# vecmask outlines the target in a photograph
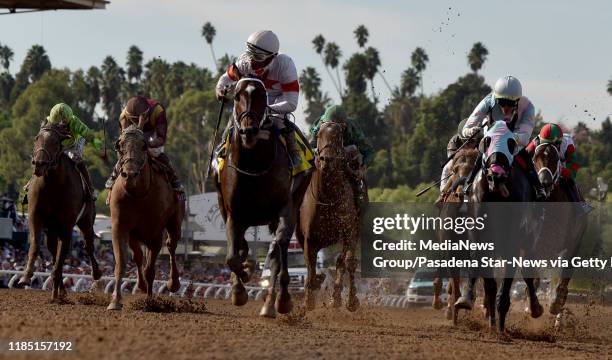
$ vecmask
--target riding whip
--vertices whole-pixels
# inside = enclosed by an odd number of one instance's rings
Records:
[[[208,179],[208,177],[214,154],[216,145],[216,141],[218,129],[222,118],[225,102],[225,97],[227,93],[227,87],[223,91],[223,99],[222,99],[218,118],[214,132],[213,137],[212,147],[210,150],[210,155],[203,181],[202,185],[204,190],[205,190],[206,183]]]

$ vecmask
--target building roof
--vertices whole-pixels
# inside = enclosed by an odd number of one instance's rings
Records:
[[[8,8],[10,13],[23,12],[18,10],[34,11],[55,10],[78,10],[101,9],[105,9],[109,1],[103,0],[0,0],[0,8]]]

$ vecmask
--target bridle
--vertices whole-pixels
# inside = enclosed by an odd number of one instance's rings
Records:
[[[34,149],[32,157],[32,162],[34,165],[34,159],[36,155],[41,152],[45,155],[45,160],[41,161],[42,165],[48,165],[48,169],[55,169],[58,164],[58,160],[60,156],[63,151],[62,139],[66,134],[61,132],[60,130],[52,126],[45,126],[41,128],[37,137],[43,132],[50,132],[54,134],[58,137],[59,147],[58,151],[56,153],[52,154],[43,146]]]
[[[278,141],[274,139],[274,156],[269,165],[265,170],[258,172],[251,172],[241,169],[237,166],[231,163],[231,151],[229,152],[227,166],[233,169],[243,175],[254,177],[262,176],[268,173],[274,165],[278,154]],[[233,109],[233,119],[232,126],[237,133],[241,135],[247,134],[252,129],[240,129],[240,122],[244,117],[251,116],[257,116],[258,114],[250,109],[250,103],[248,108],[240,113],[237,110],[237,102],[235,99]],[[264,123],[268,118],[268,98],[267,91],[265,91],[265,84],[259,79],[250,77],[246,77],[239,80],[235,85],[235,89],[239,89],[242,82],[251,81],[255,82],[262,86],[262,87],[266,93],[266,104],[264,112],[260,115],[256,131],[259,131]]]
[[[251,110],[250,106],[245,110],[238,114],[237,107],[237,101],[234,101],[233,112],[233,126],[240,134],[244,134],[248,131],[240,128],[240,121],[245,117],[251,115],[257,116],[259,114]],[[263,124],[268,117],[268,96],[266,90],[266,106],[264,111],[260,116],[257,129],[260,129]],[[262,86],[265,92],[265,84],[260,79],[254,78],[246,77],[241,79],[236,83],[235,88],[239,89],[242,82],[251,81],[258,83]],[[238,95],[238,93],[235,94]]]
[[[120,147],[121,137],[117,142],[116,149],[120,156],[120,166],[122,169],[124,164],[130,161],[138,161],[139,159],[130,156],[124,155],[124,153]],[[144,137],[144,132],[138,128],[130,126],[122,133],[122,137],[125,141],[127,135],[134,135],[132,134],[140,135]],[[128,191],[127,186],[124,190],[127,195],[134,198],[142,198],[147,196],[149,192],[151,185],[153,176],[152,171],[149,171],[149,185],[146,190],[144,194],[139,196],[132,194]],[[148,155],[145,148],[144,160],[140,166],[137,171],[137,175],[139,175],[146,164]]]
[[[345,153],[343,147],[342,143],[339,153],[343,154],[339,156],[326,156],[322,155],[323,151],[328,148],[336,148],[334,142],[330,142],[319,149],[318,146],[315,152],[316,156],[319,161],[325,162],[337,160],[341,161],[346,159]],[[315,204],[325,206],[332,206],[337,202],[325,203],[320,201],[314,192],[314,187],[310,186],[311,195],[314,200]],[[321,133],[321,130],[325,127],[333,125],[337,123],[331,122],[327,122],[322,124],[318,134],[317,135],[317,141]]]
[[[541,143],[536,146],[534,153],[534,157],[543,152],[548,148],[553,148],[557,156],[557,165],[553,174],[552,170],[547,166],[543,166],[538,172],[538,176],[539,174],[547,172],[552,177],[553,181],[553,185],[559,184],[558,183],[560,176],[561,160],[559,151],[556,145],[552,143]]]

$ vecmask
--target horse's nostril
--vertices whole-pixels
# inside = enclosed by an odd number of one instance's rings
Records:
[[[123,171],[121,173],[122,178],[123,177],[127,177],[127,173]]]

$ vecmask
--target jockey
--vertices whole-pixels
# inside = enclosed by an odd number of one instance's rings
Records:
[[[332,105],[327,108],[325,112],[310,128],[310,144],[312,148],[316,148],[317,143],[317,135],[323,123],[330,121],[347,124],[344,134],[343,143],[348,156],[349,168],[353,163],[355,169],[351,169],[350,173],[352,174],[351,181],[357,207],[360,213],[363,213],[363,207],[367,205],[366,168],[371,164],[374,154],[373,148],[358,125],[348,119],[345,111],[341,105]]]
[[[559,151],[559,159],[562,165],[560,175],[563,180],[567,184],[567,188],[570,198],[574,202],[580,202],[582,201],[575,183],[577,172],[580,167],[578,163],[576,149],[571,134],[565,134],[559,125],[552,123],[548,123],[543,127],[538,135],[527,145],[527,150],[530,154],[534,152],[538,145],[543,144],[554,144]]]
[[[475,148],[478,144],[479,137],[472,138],[467,144],[463,145],[469,139],[462,136],[462,131],[468,119],[464,119],[458,124],[457,133],[452,136],[447,145],[447,161],[443,169],[440,180],[440,194],[435,203],[437,205],[441,204],[447,194],[444,192],[451,174],[451,170],[453,162],[452,159],[460,147],[467,148]]]
[[[147,143],[148,153],[158,162],[162,164],[165,169],[170,184],[174,190],[182,195],[184,194],[184,189],[168,157],[164,151],[167,133],[167,122],[166,113],[164,107],[155,100],[146,98],[142,96],[135,96],[128,99],[126,106],[121,113],[119,118],[120,128],[122,130],[133,124],[137,125],[142,122],[144,125],[142,129]],[[121,167],[119,158],[110,176],[105,185],[108,190],[107,204],[110,201],[111,191],[113,185],[118,176]]]
[[[525,172],[528,180],[535,190],[537,200],[543,200],[546,196],[545,190],[539,180],[534,165],[525,148],[528,144],[535,124],[535,108],[528,98],[522,95],[522,86],[518,79],[512,76],[506,76],[497,80],[492,93],[488,95],[479,103],[470,116],[463,129],[462,133],[463,137],[469,137],[475,133],[479,133],[483,131],[481,123],[488,116],[490,125],[499,120],[505,121],[508,127],[514,134],[518,152],[514,157]],[[482,153],[478,159],[468,181],[471,184],[482,165]]]
[[[299,97],[299,86],[297,70],[293,61],[288,55],[279,52],[279,40],[274,32],[267,30],[253,32],[247,39],[245,53],[241,54],[238,58],[219,79],[216,88],[217,99],[221,101],[225,99],[227,95],[226,90],[230,88],[239,80],[244,77],[254,77],[262,80],[266,88],[268,99],[268,107],[270,112],[277,115],[275,125],[280,129],[288,128],[299,131],[287,118],[287,114],[291,113],[296,110]],[[299,148],[293,131],[288,131],[285,135],[291,160],[294,165],[300,164],[301,160]],[[223,137],[223,142],[230,127],[229,122]]]
[[[76,167],[81,174],[86,184],[88,200],[92,201],[96,200],[91,181],[87,168],[83,161],[83,152],[87,141],[90,141],[95,147],[99,149],[102,143],[100,139],[96,138],[89,128],[76,116],[73,113],[71,107],[64,103],[57,103],[51,110],[49,115],[41,125],[53,124],[64,125],[68,127],[71,137],[62,141],[62,145],[67,156],[75,162]],[[24,187],[25,194],[21,204],[28,204],[27,194],[31,180]]]

